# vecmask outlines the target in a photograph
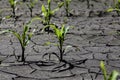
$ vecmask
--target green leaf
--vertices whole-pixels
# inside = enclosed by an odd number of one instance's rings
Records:
[[[114,10],[120,12],[120,9],[115,8]]]
[[[55,12],[59,10],[59,8],[57,8],[53,10],[49,13],[52,15],[54,15]]]
[[[4,19],[10,19],[12,17],[10,16],[5,16]]]
[[[8,32],[13,34],[19,41],[22,47],[24,46],[22,40],[22,39],[19,33],[16,32],[12,30],[8,30]]]
[[[20,34],[19,34],[16,32],[12,32],[17,38],[22,46],[23,46],[23,44]]]
[[[49,42],[46,42],[42,45],[46,46],[50,45],[59,46],[55,43],[52,43],[48,41]]]
[[[35,31],[35,29],[30,33],[28,35],[28,40],[31,40],[31,38],[33,35]]]
[[[59,40],[61,36],[61,34],[60,30],[55,27],[54,30],[56,35]]]
[[[18,1],[14,0],[9,0],[9,2],[12,8],[15,7]]]
[[[107,72],[103,61],[101,61],[100,64],[100,66],[104,75],[104,80],[107,80]]]
[[[30,40],[33,35],[33,33],[29,33],[28,36],[28,40]]]
[[[24,31],[22,32],[26,33],[27,32],[29,28],[28,25],[25,25],[24,27]]]
[[[66,34],[69,30],[70,27],[68,27],[70,26],[66,27],[64,32],[65,34],[66,36]]]
[[[45,42],[44,45],[47,46],[51,44],[51,42]]]
[[[10,31],[8,30],[2,30],[4,31],[0,31],[0,34],[8,33]]]
[[[114,70],[110,75],[109,79],[107,80],[117,80],[117,76],[120,74],[118,72]]]
[[[120,3],[120,0],[118,0],[118,3]]]
[[[62,24],[61,31],[60,30],[61,34],[60,33],[61,37],[64,36],[65,28],[64,24],[63,26]]]
[[[68,5],[70,4],[71,0],[66,0]]]
[[[13,6],[14,5],[14,1],[16,0],[9,0],[10,5]]]
[[[45,17],[47,15],[47,11],[44,5],[42,5],[42,10],[41,8],[42,11],[42,13]]]
[[[28,32],[28,26],[26,25],[25,24],[22,36],[23,42],[25,41],[27,30]]]
[[[48,0],[48,4],[50,4],[51,0]]]
[[[111,8],[110,8],[106,11],[109,12],[111,12],[115,9]]]
[[[64,2],[60,2],[62,3],[58,3],[58,7],[61,8],[64,4]]]
[[[31,23],[36,20],[44,21],[45,20],[39,17],[35,17],[33,18],[32,18],[31,22],[29,23]]]
[[[73,46],[67,45],[69,46],[66,46],[63,53],[66,54],[67,50]]]
[[[58,7],[51,11],[51,13],[52,15],[61,8],[64,4],[64,2],[60,2],[62,3],[58,3]]]

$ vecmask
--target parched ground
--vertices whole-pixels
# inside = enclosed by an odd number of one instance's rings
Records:
[[[55,52],[59,54],[57,47],[52,45],[46,46],[45,47],[44,43],[49,41],[52,42],[57,42],[57,40],[54,35],[53,33],[41,33],[39,30],[44,27],[41,23],[40,21],[33,22],[31,26],[31,30],[36,29],[35,35],[32,38],[32,39],[26,48],[25,54],[26,56],[26,63],[24,64],[17,62],[14,55],[21,55],[21,48],[19,43],[17,39],[11,34],[4,34],[0,35],[0,58],[1,62],[0,69],[0,80],[103,80],[103,75],[102,73],[99,65],[101,60],[104,60],[105,62],[108,73],[109,73],[113,70],[115,70],[120,71],[120,37],[118,33],[119,33],[120,29],[120,19],[115,12],[108,13],[104,11],[112,4],[111,0],[100,0],[102,1],[96,0],[90,0],[90,9],[87,9],[87,5],[85,0],[85,2],[81,2],[81,0],[72,0],[70,7],[71,11],[73,14],[73,16],[67,17],[65,15],[64,8],[62,8],[52,17],[52,21],[50,22],[57,24],[59,27],[62,23],[66,23],[66,25],[75,26],[71,29],[70,29],[66,37],[64,46],[69,45],[74,46],[67,50],[65,56],[64,54],[64,59],[73,65],[70,68],[67,64],[59,68],[55,71],[53,69],[64,64],[63,62],[59,64],[56,57],[52,56],[50,61],[48,61],[48,56],[46,56],[43,60],[42,56],[46,53],[50,53]],[[19,16],[16,22],[14,24],[14,20],[13,18],[7,19],[3,19],[0,25],[0,30],[13,29],[21,33],[23,25],[24,24],[26,23],[31,19],[29,10],[25,4],[19,4],[17,5],[18,9],[16,11],[17,16]],[[0,9],[3,9],[2,13],[0,13],[0,17],[2,18],[6,16],[11,15],[12,13],[8,0],[0,0]],[[44,2],[45,5],[47,0],[38,0],[38,2],[33,10],[33,16],[41,16],[41,6]],[[52,1],[52,8],[56,8],[56,3]],[[30,2],[25,2],[28,3]]]

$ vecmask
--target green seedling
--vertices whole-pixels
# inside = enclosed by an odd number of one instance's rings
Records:
[[[43,17],[41,20],[43,24],[43,25],[47,26],[45,25],[50,25],[51,24],[50,20],[51,22],[51,18],[55,13],[57,11],[62,7],[64,3],[63,2],[58,4],[58,7],[52,10],[51,9],[51,0],[48,0],[47,2],[47,6],[46,6],[43,4],[41,8]],[[45,28],[45,31],[49,31],[49,26]]]
[[[15,12],[17,8],[16,7],[16,6],[18,2],[19,1],[13,0],[9,0],[10,5],[12,9],[13,16],[11,16],[15,18],[16,16],[16,12]]]
[[[120,0],[114,0],[114,6],[109,8],[107,11],[107,12],[111,12],[116,11],[117,15],[120,16]]]
[[[58,28],[54,25],[50,25],[50,27],[54,30],[54,34],[55,34],[58,40],[58,43],[57,44],[53,44],[58,47],[60,54],[61,55],[59,55],[55,53],[51,53],[54,55],[58,58],[60,62],[63,61],[63,56],[67,48],[71,47],[72,46],[68,46],[65,48],[63,48],[64,40],[65,42],[65,37],[69,29],[69,27],[65,27],[65,25],[62,25],[61,29]],[[43,54],[43,58],[45,55],[48,55],[48,53],[44,55]],[[47,44],[52,44],[49,42],[47,42]]]
[[[106,70],[105,65],[103,61],[101,61],[100,64],[100,66],[102,70],[104,76],[104,80],[117,80],[117,76],[120,74],[118,72],[114,70],[114,72],[113,70],[109,76]]]
[[[21,60],[19,61],[24,62],[25,62],[25,49],[31,39],[32,35],[33,37],[34,29],[33,32],[29,32],[29,28],[31,23],[35,20],[37,19],[33,18],[32,20],[27,23],[27,24],[23,26],[23,30],[22,34],[19,33],[14,30],[6,30],[1,32],[0,34],[8,32],[6,33],[12,33],[18,40],[21,46],[22,52],[21,56]]]
[[[70,11],[69,6],[71,2],[71,0],[64,0],[64,7],[66,12],[66,16],[70,16],[71,15]]]
[[[30,15],[32,18],[33,14],[32,16],[33,10],[33,9],[35,6],[35,4],[39,1],[37,0],[30,0],[30,1],[27,5],[30,12]]]

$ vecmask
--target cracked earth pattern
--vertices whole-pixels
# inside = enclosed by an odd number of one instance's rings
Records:
[[[11,34],[4,34],[0,35],[0,59],[1,63],[0,68],[0,80],[103,80],[103,75],[99,66],[101,60],[104,60],[105,62],[108,73],[109,73],[113,70],[115,70],[120,71],[120,37],[117,33],[120,29],[120,19],[115,12],[108,13],[104,13],[105,10],[112,4],[112,0],[103,0],[96,2],[94,0],[90,0],[90,4],[94,5],[88,9],[87,10],[86,2],[82,2],[79,0],[73,0],[71,3],[70,8],[74,14],[73,16],[67,18],[65,15],[64,8],[61,8],[59,12],[55,12],[57,13],[52,17],[52,21],[50,22],[56,23],[59,27],[62,23],[66,22],[66,25],[76,26],[74,28],[70,29],[66,37],[65,44],[64,46],[69,45],[74,46],[76,47],[72,47],[67,50],[65,56],[64,54],[64,59],[69,62],[73,65],[73,67],[69,69],[65,69],[70,66],[66,65],[62,67],[57,71],[53,71],[54,68],[60,65],[63,65],[64,63],[59,64],[56,57],[52,56],[50,61],[48,61],[48,56],[46,56],[43,60],[42,56],[46,53],[53,53],[51,52],[59,53],[57,47],[52,45],[48,46],[45,46],[44,43],[48,41],[53,42],[57,42],[57,40],[54,35],[53,33],[40,33],[39,30],[44,27],[43,26],[40,21],[37,21],[32,24],[31,29],[37,29],[36,33],[35,34],[32,38],[32,39],[26,48],[25,54],[26,56],[26,63],[23,64],[22,62],[17,62],[14,55],[21,55],[21,48],[19,43],[17,39]],[[29,10],[25,4],[21,4],[17,5],[18,9],[16,11],[17,16],[20,16],[14,24],[14,18],[6,19],[2,20],[0,26],[0,30],[13,29],[14,29],[20,32],[22,31],[22,27],[24,23],[26,23],[31,19]],[[3,19],[4,16],[10,15],[12,14],[10,6],[8,2],[8,0],[0,0],[0,9],[4,9],[4,10],[0,15]],[[45,4],[47,0],[38,0],[38,2],[33,10],[33,16],[40,15],[41,15],[41,4]],[[52,8],[56,7],[56,2],[52,2]],[[107,5],[103,4],[106,2]],[[25,3],[29,3],[29,0],[28,2]]]

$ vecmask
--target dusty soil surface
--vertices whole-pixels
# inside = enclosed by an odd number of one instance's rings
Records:
[[[64,8],[62,8],[52,17],[52,21],[50,22],[54,23],[59,26],[63,23],[66,23],[66,25],[74,26],[74,28],[70,29],[66,37],[65,44],[64,46],[69,45],[74,46],[67,50],[65,56],[64,54],[64,59],[71,64],[73,65],[70,68],[68,64],[59,68],[55,71],[56,70],[52,70],[58,66],[62,65],[65,63],[60,63],[58,62],[56,57],[52,56],[50,61],[48,61],[48,56],[46,56],[44,60],[42,57],[45,53],[50,53],[55,52],[59,54],[57,47],[52,45],[48,46],[45,46],[44,43],[48,41],[53,42],[57,42],[57,40],[53,33],[40,33],[39,30],[44,27],[41,23],[40,21],[36,21],[31,25],[31,29],[37,29],[35,34],[29,44],[26,48],[25,54],[26,56],[26,63],[24,64],[21,63],[16,61],[14,54],[19,55],[21,55],[21,48],[19,43],[17,39],[11,34],[4,34],[0,35],[0,58],[1,62],[0,69],[0,80],[103,80],[103,76],[101,72],[101,70],[99,66],[101,60],[105,60],[106,67],[109,73],[113,70],[116,69],[114,70],[120,71],[120,39],[119,34],[116,33],[119,32],[120,28],[120,19],[115,12],[108,13],[104,11],[113,4],[111,0],[90,0],[90,7],[88,10],[86,1],[82,2],[81,1],[83,0],[72,0],[70,7],[71,11],[72,9],[73,16],[67,17],[66,17],[65,13]],[[16,30],[21,33],[23,25],[24,24],[26,23],[31,19],[29,10],[25,4],[30,2],[29,1],[24,4],[19,4],[17,5],[18,9],[16,11],[16,15],[19,16],[16,22],[14,24],[14,20],[13,18],[7,19],[3,19],[1,22],[0,26],[0,30],[12,29]],[[4,9],[0,15],[2,18],[8,15],[12,15],[12,13],[8,0],[0,0],[0,9]],[[45,5],[47,0],[38,0],[38,2],[33,10],[33,16],[41,16],[41,6],[44,2]],[[52,2],[52,8],[56,8],[56,2]]]

